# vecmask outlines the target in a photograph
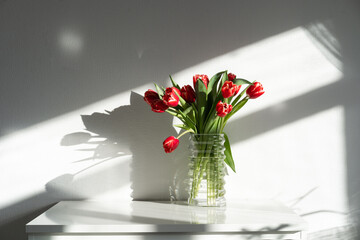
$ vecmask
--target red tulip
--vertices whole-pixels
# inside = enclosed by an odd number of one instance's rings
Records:
[[[216,106],[217,115],[221,117],[225,117],[228,113],[230,113],[232,109],[232,105],[219,101]]]
[[[225,81],[224,85],[223,85],[221,90],[222,94],[222,95],[224,98],[228,98],[235,95],[235,93],[237,93],[238,92],[240,88],[232,82],[230,81]]]
[[[194,89],[189,85],[186,85],[182,87],[180,91],[181,92],[181,96],[186,102],[191,103],[195,102],[196,96]]]
[[[236,78],[236,75],[232,73],[229,73],[228,76],[228,80],[233,82]],[[237,85],[237,86],[236,90],[234,94],[235,95],[240,91],[241,87],[241,85]]]
[[[166,138],[163,143],[163,147],[166,153],[170,153],[176,149],[179,144],[179,140],[173,136],[169,136],[171,137]]]
[[[171,107],[175,107],[177,106],[179,102],[179,97],[177,96],[181,94],[179,90],[177,88],[173,87],[168,87],[170,88],[166,88],[164,96],[163,95],[163,100],[167,106]],[[178,95],[176,93],[177,91]]]
[[[196,87],[196,83],[198,79],[201,79],[203,82],[206,88],[207,88],[209,81],[208,76],[203,74],[201,75],[202,74],[197,74],[193,76],[193,84],[195,89]]]
[[[228,76],[228,80],[230,81],[234,81],[232,80],[236,79],[236,75],[232,73],[229,73]]]
[[[163,112],[169,108],[165,103],[163,100],[159,99],[156,100],[155,99],[151,105],[151,110],[158,113],[162,113]]]
[[[232,73],[229,73],[228,76],[228,80],[233,82],[236,78],[236,75]],[[236,90],[234,94],[235,95],[240,91],[241,87],[241,85],[237,85],[237,86]]]
[[[156,100],[160,99],[158,93],[150,89],[149,90],[145,92],[144,96],[144,100],[151,106],[152,103]]]
[[[251,99],[255,99],[259,97],[263,94],[264,94],[265,90],[264,92],[263,87],[261,83],[259,82],[254,82],[253,85],[252,85],[248,88],[246,92],[247,96]]]

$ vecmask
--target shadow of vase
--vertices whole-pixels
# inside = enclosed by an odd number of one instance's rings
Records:
[[[87,131],[92,134],[82,132],[67,134],[61,141],[61,145],[66,146],[74,145],[84,143],[90,143],[95,145],[93,149],[93,156],[76,162],[98,159],[105,161],[112,160],[123,155],[132,155],[130,166],[131,197],[135,200],[179,200],[186,199],[185,182],[187,175],[187,150],[188,142],[187,137],[181,138],[180,145],[174,152],[167,154],[163,151],[162,143],[164,139],[172,135],[176,137],[177,133],[172,125],[173,121],[173,117],[166,113],[154,113],[144,100],[143,96],[131,91],[130,100],[130,105],[121,106],[111,111],[106,111],[106,113],[94,113],[90,115],[81,115],[82,119]],[[50,186],[57,186],[57,182],[53,182]],[[118,174],[124,174],[121,169]]]

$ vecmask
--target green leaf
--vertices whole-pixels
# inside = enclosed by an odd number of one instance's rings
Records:
[[[215,96],[212,98],[215,99],[207,102],[209,102],[211,106],[208,107],[209,109],[205,123],[205,125],[210,125],[212,123],[213,119],[217,117],[216,112],[216,107],[217,103],[221,100],[225,102],[227,102],[227,99],[224,99],[222,95],[221,90],[219,92],[215,92]],[[210,99],[210,96],[212,93],[207,97]]]
[[[162,97],[164,94],[164,90],[155,83],[154,83],[156,90],[160,97]]]
[[[173,80],[171,75],[169,75],[171,81],[173,86],[180,90],[180,86]]]
[[[201,133],[201,131],[203,127],[203,125],[206,113],[205,111],[207,103],[207,100],[206,87],[202,80],[198,80],[196,83],[196,100],[198,112],[198,126]]]
[[[220,84],[219,88],[218,92],[221,92],[221,89],[225,82],[226,81],[228,80],[228,75],[226,70],[222,76],[221,82],[221,86]]]
[[[226,156],[225,160],[224,160],[227,165],[235,172],[236,172],[235,167],[235,165],[232,155],[230,143],[227,135],[225,134],[227,133],[224,133],[225,141],[224,145],[225,147],[225,156]]]
[[[175,94],[179,97],[179,100],[181,104],[181,106],[186,106],[187,102],[175,91],[174,90]]]
[[[215,89],[217,85],[217,84],[221,77],[223,73],[227,72],[225,71],[221,71],[223,72],[220,72],[216,74],[210,79],[207,90],[207,94],[209,94],[212,90],[215,85]]]
[[[216,106],[218,102],[221,98],[223,96],[217,96],[215,100],[210,102],[210,100],[207,101],[210,103],[211,103],[211,107],[209,107],[210,111],[209,109],[205,122],[205,127],[206,125],[205,129],[208,129],[211,125],[217,116],[215,113]]]
[[[246,84],[253,85],[253,83],[245,79],[241,79],[237,78],[238,79],[235,79],[234,78],[233,83],[237,85],[241,85]]]
[[[186,115],[192,110],[193,110],[192,106],[190,105],[182,112]]]
[[[179,114],[175,112],[168,109],[164,111],[166,111],[166,112],[174,116],[179,118],[179,119],[184,122],[182,119],[181,117],[180,119],[181,115],[180,117]]]
[[[184,114],[181,110],[172,108],[169,108],[166,110],[165,111],[174,116],[175,116],[184,123],[184,125],[188,127],[190,129],[194,129],[192,130],[196,131],[196,126],[195,124],[188,116],[184,115]]]
[[[221,118],[216,115],[216,117],[206,125],[205,132],[208,133],[212,134],[214,133],[218,133],[219,123],[220,125],[221,119]]]
[[[185,124],[191,128],[195,130],[196,128],[196,124],[186,115],[180,110],[177,110],[177,112],[181,115],[182,119],[178,118],[181,120],[183,120],[184,124]]]
[[[246,104],[249,99],[250,98],[246,97],[243,99],[237,104],[233,107],[234,113],[235,113],[239,110]]]
[[[228,71],[223,71],[214,75],[211,79],[208,86],[207,93],[208,94],[207,99],[208,97],[207,104],[207,116],[205,120],[205,123],[206,129],[209,129],[213,123],[213,119],[217,117],[215,113],[216,104],[221,100],[223,99],[221,92],[221,88],[220,86],[218,91],[218,89],[219,81],[222,80],[228,79],[227,72]]]
[[[225,122],[227,122],[227,120],[243,107],[247,102],[250,99],[246,97],[244,98],[238,103],[234,106],[233,107],[232,111],[227,115],[225,117]]]
[[[244,94],[245,94],[246,90],[256,81],[252,82],[252,84],[247,86],[243,91],[242,89],[242,92],[230,103],[234,106],[238,103],[241,98]]]
[[[221,88],[226,79],[228,79],[227,72],[228,71],[223,71],[218,79],[214,82],[211,90],[211,94],[209,94],[210,98],[212,102],[218,101],[220,96],[219,95],[221,92]]]

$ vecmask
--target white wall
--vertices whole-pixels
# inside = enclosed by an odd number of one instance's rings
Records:
[[[266,91],[265,95],[250,102],[227,126],[238,171],[227,176],[227,198],[273,198],[284,202],[304,217],[309,223],[309,231],[315,239],[325,235],[336,237],[335,233],[342,233],[342,239],[352,239],[344,234],[355,234],[350,229],[357,224],[360,198],[359,127],[360,120],[359,97],[360,30],[359,5],[356,1],[308,1],[229,1],[219,4],[208,1],[169,2],[161,1],[4,1],[0,3],[0,230],[0,239],[25,239],[24,224],[57,201],[69,199],[169,199],[169,185],[172,190],[181,184],[180,180],[186,173],[186,139],[182,138],[180,147],[172,154],[163,153],[161,142],[169,135],[175,135],[178,130],[172,127],[173,120],[169,115],[152,113],[141,96],[154,82],[168,86],[168,73],[182,85],[191,83],[193,73],[206,73],[210,75],[226,69],[246,79],[262,81]],[[180,190],[179,198],[185,194]]]

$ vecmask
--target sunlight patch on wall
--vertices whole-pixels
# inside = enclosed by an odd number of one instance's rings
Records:
[[[235,118],[255,112],[294,97],[300,96],[308,92],[330,84],[340,80],[343,76],[342,72],[328,59],[309,36],[308,30],[302,27],[298,27],[283,33],[271,37],[258,42],[201,63],[177,73],[173,74],[174,79],[181,85],[186,84],[191,84],[193,75],[197,73],[205,73],[211,76],[217,72],[224,70],[235,73],[238,77],[247,79],[251,81],[259,81],[264,85],[265,93],[262,97],[255,101],[251,102],[251,107],[246,108],[246,111],[240,111]]]

